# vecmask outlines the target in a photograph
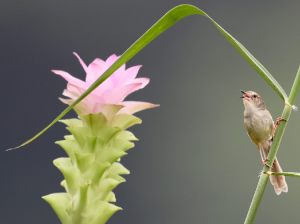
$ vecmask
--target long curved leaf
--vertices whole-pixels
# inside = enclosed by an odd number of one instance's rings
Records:
[[[39,136],[49,128],[60,119],[91,92],[103,82],[115,71],[122,65],[130,59],[154,39],[163,32],[178,21],[183,18],[190,15],[197,14],[202,15],[210,19],[211,21],[225,37],[252,66],[263,78],[275,91],[283,100],[288,99],[287,95],[283,89],[270,73],[268,72],[260,62],[253,57],[246,48],[228,33],[203,11],[196,7],[191,5],[179,5],[168,12],[157,22],[144,34],[131,46],[127,49],[121,57],[108,69],[75,101],[68,107],[50,124],[40,132],[32,138],[16,148],[23,146],[29,143]]]

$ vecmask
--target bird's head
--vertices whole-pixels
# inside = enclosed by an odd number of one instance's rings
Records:
[[[248,107],[249,109],[254,107],[261,110],[266,109],[264,102],[259,94],[253,91],[248,91],[246,92],[242,90],[241,91],[243,94],[244,95],[240,97],[243,98],[243,102],[246,110]]]

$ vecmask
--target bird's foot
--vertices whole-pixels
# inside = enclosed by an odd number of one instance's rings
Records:
[[[275,126],[272,133],[272,142],[273,140],[273,139],[276,129],[280,122],[281,121],[286,121],[287,123],[287,120],[280,117],[276,119],[276,120]]]
[[[268,166],[266,167],[274,168],[272,166],[266,163],[266,161],[269,161],[269,159],[264,159],[266,160],[262,160],[263,165]]]
[[[279,125],[280,121],[287,121],[287,120],[280,117],[279,116],[276,120],[276,124]]]

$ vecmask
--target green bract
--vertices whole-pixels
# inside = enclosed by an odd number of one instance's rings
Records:
[[[85,116],[79,116],[80,119],[73,119],[61,120],[72,134],[65,136],[65,140],[56,142],[65,150],[69,158],[59,158],[54,160],[54,164],[62,173],[65,179],[60,183],[65,189],[67,193],[57,193],[48,195],[43,197],[52,207],[63,224],[98,224],[105,223],[110,217],[113,214],[122,208],[110,203],[116,201],[115,194],[111,191],[118,185],[126,180],[119,175],[126,174],[130,172],[119,162],[121,157],[127,154],[126,151],[135,146],[131,141],[138,140],[133,134],[126,129],[136,124],[140,124],[141,120],[133,115],[123,114],[115,114],[122,108],[118,105],[110,105],[112,110],[105,115],[101,113],[97,114],[89,114]]]

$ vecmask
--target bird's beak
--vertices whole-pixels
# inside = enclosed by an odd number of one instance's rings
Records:
[[[250,97],[245,91],[241,90],[241,91],[243,94],[244,95],[239,98],[244,98],[246,100],[250,102]]]

